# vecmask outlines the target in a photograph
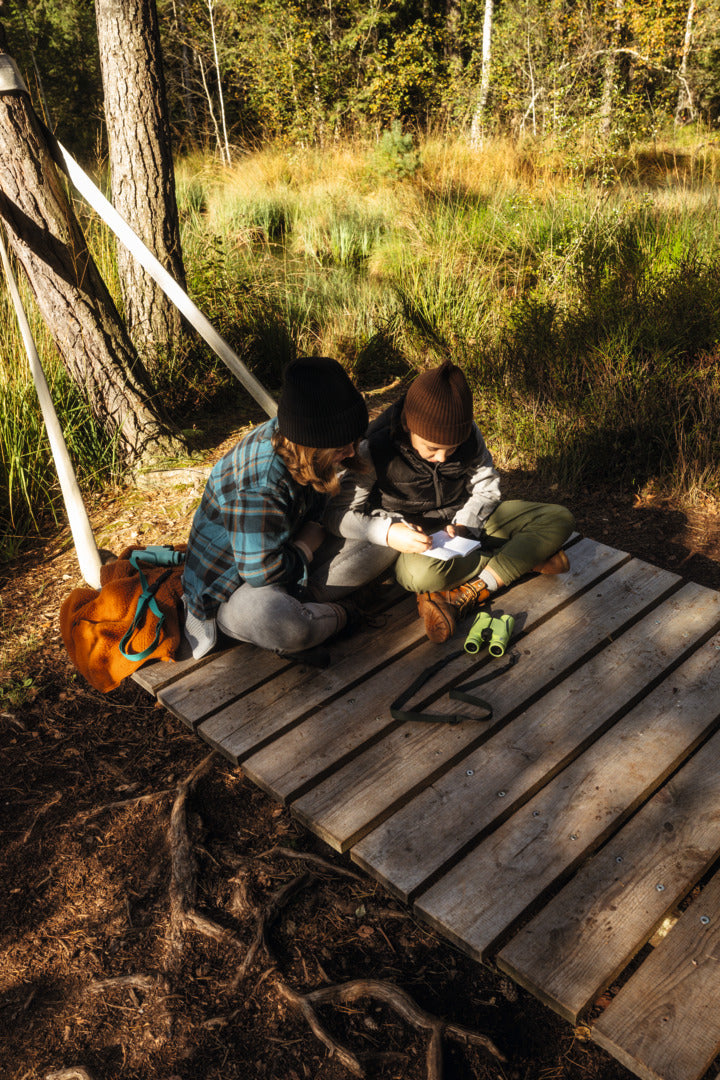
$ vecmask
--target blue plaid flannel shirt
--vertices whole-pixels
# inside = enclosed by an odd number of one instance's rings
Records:
[[[215,465],[210,474],[200,505],[195,514],[189,540],[183,578],[184,593],[190,613],[200,619],[214,619],[218,606],[232,595],[243,582],[256,586],[279,584],[291,587],[305,584],[307,580],[307,561],[291,540],[306,521],[321,519],[327,498],[308,486],[300,485],[292,478],[280,456],[273,450],[271,440],[277,426],[276,418],[259,426],[241,441]]]

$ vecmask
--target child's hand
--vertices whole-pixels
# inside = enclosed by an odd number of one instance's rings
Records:
[[[419,527],[403,522],[395,522],[390,526],[387,536],[388,546],[402,553],[421,553],[429,549],[433,545],[430,539]]]
[[[467,538],[472,536],[470,530],[461,524],[448,524],[444,526],[445,530],[451,538],[458,537],[463,537]]]

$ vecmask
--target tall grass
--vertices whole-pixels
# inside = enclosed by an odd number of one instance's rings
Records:
[[[177,164],[185,260],[191,294],[256,374],[276,393],[287,360],[306,352],[338,356],[366,390],[449,356],[464,367],[475,391],[479,416],[501,464],[518,463],[564,485],[612,482],[640,486],[650,480],[680,497],[701,489],[720,494],[720,385],[717,370],[720,335],[720,249],[717,234],[720,151],[706,135],[694,144],[686,135],[682,145],[634,147],[622,158],[593,147],[524,146],[497,141],[476,154],[463,145],[434,139],[419,146],[418,169],[399,181],[380,168],[372,146],[345,146],[322,152],[274,148],[246,155],[230,170],[195,155]],[[0,524],[11,537],[36,526],[57,501],[47,449],[6,298],[1,294],[0,380],[5,404],[0,432]],[[205,349],[194,346],[164,358],[157,377],[162,390],[187,410],[243,399]],[[112,467],[112,451],[85,415],[81,400],[54,358],[47,331],[36,326],[65,425],[86,483],[103,481]],[[120,303],[112,240],[98,224],[88,223],[90,244],[116,300]]]
[[[0,386],[3,402],[0,412],[0,562],[15,556],[28,532],[41,533],[49,522],[57,521],[62,504],[51,452],[13,307],[7,292],[0,291]],[[24,304],[68,448],[74,461],[79,481],[87,488],[97,487],[117,473],[114,446],[93,421],[82,395],[70,379],[56,354],[48,332],[33,307],[31,297],[20,281]]]

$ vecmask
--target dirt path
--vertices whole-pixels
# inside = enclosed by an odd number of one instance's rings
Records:
[[[221,760],[211,760],[193,784],[182,785],[207,754],[204,746],[132,684],[104,697],[76,677],[62,648],[56,621],[60,602],[80,580],[67,536],[53,537],[7,570],[0,591],[3,644],[0,709],[3,762],[0,797],[1,861],[0,1018],[2,1073],[9,1080],[34,1080],[81,1065],[94,1080],[153,1080],[250,1078],[340,1080],[353,1073],[325,1048],[280,990],[283,983],[302,993],[359,978],[392,981],[430,1013],[487,1034],[509,1059],[503,1065],[481,1047],[445,1039],[445,1076],[473,1080],[625,1079],[630,1075],[566,1024],[499,975],[470,961],[416,922],[374,883],[341,872],[350,868]],[[710,504],[682,512],[659,501],[587,493],[572,498],[534,488],[527,476],[507,476],[503,494],[565,501],[573,508],[581,531],[711,588],[720,589],[720,517]],[[127,544],[184,540],[203,481],[202,470],[195,477],[166,478],[162,486],[118,492],[93,508],[94,526],[102,544],[117,552]],[[426,1038],[377,999],[321,1009],[331,1036],[347,1044],[373,1077],[419,1080],[427,1075]],[[257,918],[275,897],[277,918],[244,974],[237,972],[257,934]],[[174,805],[176,824],[186,809],[187,832],[169,829]],[[177,875],[184,867],[184,900],[178,901]],[[193,921],[193,911],[211,922]]]

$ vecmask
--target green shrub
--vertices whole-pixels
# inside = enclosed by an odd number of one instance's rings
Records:
[[[380,175],[402,179],[414,176],[421,166],[421,155],[414,145],[413,138],[409,133],[403,134],[401,122],[395,119],[390,128],[383,133],[374,152],[374,162],[376,170]]]

